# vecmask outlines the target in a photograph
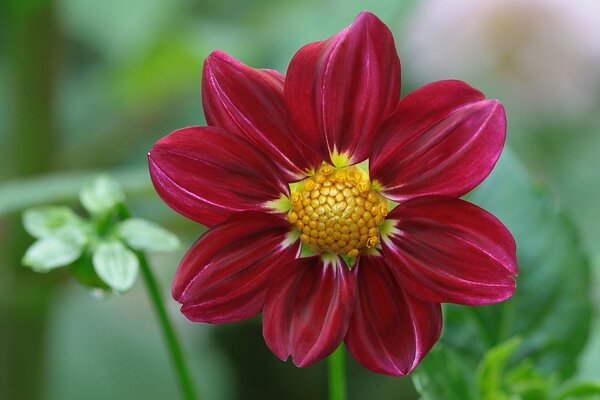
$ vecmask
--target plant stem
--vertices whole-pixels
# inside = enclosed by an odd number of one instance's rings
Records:
[[[346,400],[345,373],[345,350],[342,343],[340,345],[336,351],[328,357],[328,372],[329,394],[329,400]]]
[[[137,252],[140,263],[140,268],[153,304],[158,317],[162,326],[165,340],[170,352],[183,394],[185,399],[190,400],[198,400],[184,357],[182,350],[177,337],[168,317],[157,282],[143,253]]]
[[[167,314],[157,282],[152,272],[149,264],[143,252],[135,251],[140,263],[140,268],[150,296],[161,325],[163,330],[164,337],[171,356],[184,398],[187,400],[199,400],[194,388],[191,378],[179,341]],[[117,211],[120,217],[124,220],[130,218],[131,214],[125,204],[119,204]]]

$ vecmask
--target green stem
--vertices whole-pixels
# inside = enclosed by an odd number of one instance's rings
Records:
[[[186,400],[199,400],[194,388],[189,370],[186,363],[179,341],[167,314],[158,284],[152,272],[149,264],[143,252],[138,251],[136,254],[140,262],[140,268],[150,296],[161,325],[163,330],[164,337],[171,356],[180,385],[181,389]],[[119,215],[124,219],[130,218],[130,212],[124,204],[121,204],[118,209]]]
[[[329,394],[329,400],[346,400],[345,373],[345,351],[343,345],[340,345],[336,351],[328,357],[328,372]]]
[[[140,268],[156,312],[162,326],[165,339],[171,355],[183,394],[185,399],[190,400],[198,400],[194,387],[192,383],[191,376],[187,367],[182,350],[177,337],[168,317],[157,282],[143,253],[139,252],[137,254],[140,261]]]

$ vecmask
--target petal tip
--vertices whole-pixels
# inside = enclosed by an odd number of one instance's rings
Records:
[[[211,52],[204,61],[203,74],[205,80],[211,77],[215,77],[215,75],[226,74],[228,70],[239,69],[244,65],[241,62],[223,51],[218,49]]]
[[[212,62],[217,61],[226,62],[231,63],[229,62],[235,61],[235,59],[225,52],[219,49],[215,49],[208,55],[205,61],[206,62]]]
[[[214,78],[216,74],[218,75],[220,70],[230,68],[234,68],[240,62],[230,56],[226,53],[218,49],[211,52],[206,58],[203,65],[203,79],[204,77],[203,90],[206,83],[208,79],[208,83]]]
[[[181,304],[183,309],[184,304],[184,300],[183,297],[186,285],[185,282],[181,282],[176,273],[176,274],[173,281],[171,289],[171,295],[174,300]]]
[[[499,100],[494,98],[489,98],[491,99],[485,99],[480,102],[485,105],[490,111],[490,113],[494,113],[497,112],[501,113],[505,113],[505,110],[503,105]]]
[[[296,357],[292,356],[292,362],[296,367],[303,368],[315,362],[317,360],[313,360],[311,363],[310,361],[304,358]]]
[[[363,10],[356,16],[352,24],[353,25],[359,23],[367,23],[370,21],[379,22],[377,23],[382,23],[382,22],[376,15],[371,12],[367,10]]]

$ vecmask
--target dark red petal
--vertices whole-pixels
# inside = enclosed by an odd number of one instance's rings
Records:
[[[181,262],[175,276],[172,289],[173,297],[182,304],[181,312],[190,320],[213,323],[235,322],[253,316],[262,311],[267,285],[274,272],[298,256],[300,241],[289,241],[291,226],[286,220],[271,214],[251,211],[234,214],[221,223],[213,227],[198,240],[194,244],[188,251]]]
[[[266,210],[266,202],[277,199],[283,194],[289,194],[289,189],[284,178],[270,160],[245,139],[219,128],[209,127],[189,127],[175,131],[156,142],[149,155],[150,174],[157,192],[168,205],[181,214],[202,224],[210,226],[221,221],[228,216],[236,212],[246,210]]]
[[[313,363],[327,356],[337,348],[346,334],[348,324],[354,308],[355,286],[355,278],[340,257],[336,257],[334,261],[324,263],[319,255],[298,259],[287,264],[276,274],[270,283],[266,298],[263,319],[263,335],[268,346],[275,355],[284,361],[291,355],[295,365],[302,367]]]
[[[390,234],[382,238],[383,254],[388,264],[396,268],[402,279],[403,286],[415,296],[430,302],[446,302],[473,305],[495,303],[509,298],[515,290],[515,276],[518,272],[514,239],[505,226],[491,214],[480,208],[463,200],[445,197],[431,196],[411,200],[398,206],[388,214],[388,219],[396,225]]]
[[[362,12],[351,25],[329,39],[307,45],[298,51],[290,63],[286,78],[284,95],[294,126],[307,143],[313,144],[325,160],[329,160],[331,152],[348,153],[353,162],[359,162],[368,157],[370,143],[379,124],[392,113],[399,100],[400,90],[400,65],[391,31],[372,13]]]
[[[442,323],[441,308],[439,304],[421,301],[404,290],[398,272],[386,265],[382,256],[361,256],[353,271],[357,281],[357,301],[354,314],[351,319],[345,342],[352,355],[365,367],[375,372],[398,376],[402,376],[411,372],[437,341],[441,333]]]
[[[209,125],[223,128],[231,132],[239,134],[246,138],[278,164],[289,180],[299,180],[306,171],[318,165],[319,161],[315,153],[307,149],[295,135],[288,123],[283,98],[283,85],[285,79],[281,73],[273,70],[258,70],[245,65],[221,51],[214,51],[206,60],[204,64],[202,93],[204,112]]]
[[[460,81],[441,81],[429,84],[409,94],[401,100],[395,112],[382,127],[373,144],[370,160],[370,176],[381,183],[384,189],[382,193],[397,202],[424,195],[434,195],[461,196],[477,186],[491,171],[500,155],[505,142],[506,124],[504,108],[498,101],[485,99],[482,93]]]

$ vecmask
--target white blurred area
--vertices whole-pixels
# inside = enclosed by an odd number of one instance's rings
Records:
[[[530,117],[537,118],[539,114],[558,113],[563,116],[575,117],[591,113],[598,108],[600,89],[600,0],[424,0],[416,3],[412,15],[407,18],[400,41],[400,52],[406,77],[412,77],[414,83],[419,85],[434,80],[452,78],[465,80],[484,91],[489,97],[498,97],[510,107],[531,113]]]

